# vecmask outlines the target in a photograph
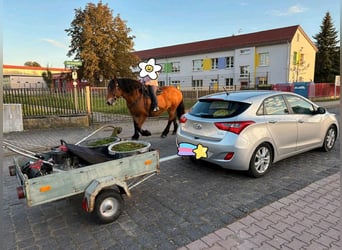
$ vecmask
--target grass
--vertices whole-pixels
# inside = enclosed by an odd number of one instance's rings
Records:
[[[340,99],[339,95],[338,97],[316,97],[310,98],[311,101],[318,102],[324,102],[335,101],[339,101]]]

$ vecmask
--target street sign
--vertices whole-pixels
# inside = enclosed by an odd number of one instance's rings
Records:
[[[82,62],[80,61],[64,61],[64,65],[67,66],[82,66]]]
[[[72,73],[72,79],[75,80],[77,79],[77,73],[78,72],[74,71]]]
[[[335,76],[335,86],[340,86],[340,76],[338,75],[339,76]]]

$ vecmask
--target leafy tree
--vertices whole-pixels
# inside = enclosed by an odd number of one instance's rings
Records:
[[[112,10],[109,9],[107,4],[103,4],[101,0],[97,5],[92,3],[88,3],[85,9],[75,9],[75,18],[71,23],[71,27],[65,30],[71,38],[71,42],[70,49],[67,54],[68,57],[74,56],[74,60],[78,60],[82,61],[82,65],[78,71],[80,78],[87,80],[95,85],[100,85],[102,80],[106,80],[110,79],[115,75],[129,77],[133,76],[131,68],[136,67],[139,61],[138,57],[133,54],[133,42],[134,36],[130,36],[131,29],[127,27],[125,21],[122,20],[119,15],[113,17]]]
[[[52,86],[53,81],[53,77],[51,71],[50,72],[47,66],[47,71],[42,73],[42,77],[44,81],[47,85],[48,88],[50,89]]]
[[[340,49],[338,45],[339,42],[338,37],[338,33],[333,25],[333,23],[329,12],[327,12],[324,18],[320,27],[321,31],[313,37],[316,41],[315,43],[318,50],[316,55],[315,70],[315,82],[335,82],[335,76],[339,75],[340,67]]]
[[[24,63],[24,66],[41,67],[41,66],[38,62],[32,61],[28,61]]]

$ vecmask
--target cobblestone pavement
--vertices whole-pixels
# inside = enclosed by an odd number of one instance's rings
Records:
[[[178,250],[217,249],[305,249],[311,250],[326,249],[341,249],[340,204],[340,174],[337,173],[313,183],[308,186],[262,208],[240,219],[181,248]]]
[[[188,161],[179,158],[161,163],[161,173],[132,190],[132,199],[125,199],[125,208],[121,216],[115,222],[105,225],[97,225],[80,207],[82,195],[34,207],[28,208],[23,200],[16,199],[16,179],[9,176],[7,166],[11,163],[13,155],[6,152],[2,172],[4,181],[3,186],[4,196],[3,203],[4,249],[172,249],[188,250],[211,249],[341,249],[340,213],[340,160],[339,155],[340,145],[338,141],[336,147],[332,152],[324,153],[313,151],[279,162],[264,178],[252,179],[238,172],[229,171],[207,164],[195,165]],[[60,138],[74,144],[96,128],[54,130],[33,131],[5,134],[4,139],[31,150],[42,151],[59,144]],[[160,149],[161,157],[176,154],[174,137],[170,136],[166,139],[160,140],[159,135],[165,125],[165,120],[155,120],[146,123],[146,127],[150,129],[154,135],[148,139],[154,147]],[[129,139],[133,130],[132,124],[118,123],[114,125],[125,127],[120,137]]]

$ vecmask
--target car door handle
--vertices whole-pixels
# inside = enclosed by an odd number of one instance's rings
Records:
[[[299,121],[298,119],[298,123],[304,123],[304,120],[300,119]]]
[[[274,124],[278,122],[274,120],[270,120],[269,123]]]

